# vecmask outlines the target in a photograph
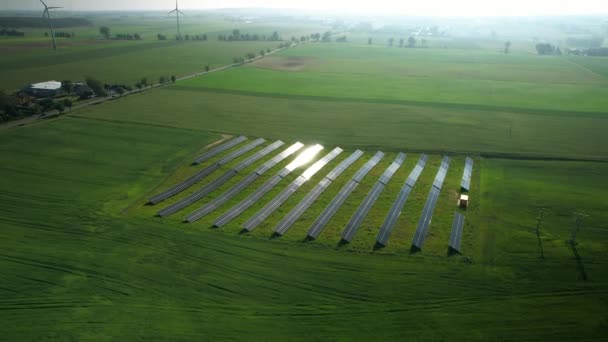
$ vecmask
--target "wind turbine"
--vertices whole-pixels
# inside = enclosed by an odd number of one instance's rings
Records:
[[[179,17],[180,14],[184,15],[185,14],[178,9],[178,4],[177,0],[176,1],[176,5],[175,9],[169,12],[168,14],[176,13],[177,24],[178,36],[178,40],[181,40],[180,26]]]
[[[58,9],[63,7],[49,7],[41,0],[40,1],[44,6],[45,8],[42,17],[44,19],[46,15],[47,22],[50,29],[50,34],[51,36],[53,49],[56,50],[56,44],[53,30],[49,10],[52,9]]]

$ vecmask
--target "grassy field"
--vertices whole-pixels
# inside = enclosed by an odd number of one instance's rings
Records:
[[[206,65],[215,67],[232,63],[233,58],[252,53],[259,54],[260,50],[275,49],[280,42],[256,41],[221,42],[216,39],[219,34],[231,34],[233,29],[239,29],[242,33],[265,35],[270,36],[273,31],[278,31],[282,38],[289,39],[293,36],[308,35],[314,32],[323,30],[323,26],[307,23],[289,23],[279,20],[268,23],[255,23],[231,22],[218,15],[197,15],[183,19],[182,34],[196,35],[207,34],[208,41],[188,41],[176,42],[173,38],[176,34],[175,20],[171,17],[161,17],[156,13],[141,16],[123,17],[117,14],[104,16],[100,15],[90,17],[93,26],[76,28],[56,29],[76,34],[75,38],[68,39],[58,38],[58,51],[51,51],[49,38],[44,37],[45,30],[37,29],[24,29],[26,34],[25,38],[0,38],[0,70],[3,76],[0,82],[0,89],[18,89],[30,83],[53,79],[64,80],[82,81],[85,76],[94,76],[108,83],[120,83],[132,85],[143,77],[155,82],[162,76],[183,76],[203,71]],[[123,33],[138,33],[143,37],[143,41],[131,41],[103,40],[99,33],[99,26],[109,26],[112,34]],[[156,35],[160,33],[168,36],[168,41],[158,41]]]
[[[606,77],[604,62],[594,59],[543,58],[520,53],[504,57],[484,50],[430,49],[411,50],[344,44],[314,44],[284,51],[280,56],[89,107],[61,117],[0,131],[0,294],[0,329],[7,340],[245,340],[455,340],[482,341],[601,340],[608,332],[608,215]],[[240,235],[241,225],[302,172],[306,165],[296,170],[256,204],[221,230],[210,227],[214,219],[265,182],[293,158],[281,162],[217,211],[193,224],[182,223],[183,217],[235,184],[267,159],[297,140],[306,144],[321,143],[325,148],[318,158],[338,145],[346,150],[301,187],[297,193],[251,233]],[[224,166],[191,189],[159,205],[145,206],[147,199],[240,147],[231,149],[196,167],[189,163],[223,134],[284,140],[287,145],[247,168],[205,199],[168,218],[155,217],[155,212],[206,184],[257,151],[259,147]],[[366,154],[343,173],[283,237],[271,238],[272,227],[354,148],[362,148]],[[308,227],[344,184],[378,149],[386,153],[315,242],[303,242]],[[375,204],[351,244],[338,245],[340,233],[369,190],[400,150],[409,155]],[[429,152],[429,160],[409,198],[386,248],[373,250],[377,230],[421,152]],[[452,159],[423,250],[410,254],[412,236],[443,154]],[[448,256],[447,245],[466,154],[475,160],[461,254]],[[162,48],[191,56],[191,49],[211,43],[142,42],[131,45],[113,42],[101,59],[156,55]],[[81,47],[62,56],[78,64],[77,53],[97,63],[95,47]],[[567,244],[577,211],[587,214],[574,247]],[[160,68],[170,57],[150,56],[146,68]],[[540,208],[546,211],[538,234],[534,231]],[[50,69],[66,67],[59,62]],[[217,57],[229,52],[212,52]]]
[[[236,223],[220,230],[209,229],[205,221],[190,225],[178,223],[179,217],[164,220],[150,215],[151,208],[142,206],[146,196],[191,173],[190,159],[218,136],[200,131],[71,117],[2,132],[2,161],[0,189],[3,198],[1,240],[2,331],[8,339],[34,340],[41,339],[238,339],[246,335],[269,339],[390,339],[532,340],[598,338],[606,334],[606,248],[605,177],[607,166],[603,163],[552,162],[476,159],[472,208],[468,212],[462,257],[446,257],[445,240],[454,205],[452,197],[462,168],[462,157],[453,160],[431,229],[432,233],[422,252],[410,255],[405,247],[440,158],[434,154],[411,197],[388,249],[373,253],[368,250],[373,228],[418,156],[410,153],[349,248],[336,248],[336,235],[376,178],[395,156],[390,152],[353,195],[353,199],[316,242],[300,242],[305,224],[337,190],[340,184],[333,185],[305,218],[282,239],[268,239],[270,223],[247,235],[238,235]],[[578,239],[579,263],[565,243],[572,221],[571,211],[581,209],[590,215]],[[546,259],[540,259],[534,228],[537,207],[549,208],[540,233]],[[291,205],[320,178],[316,177],[285,205]],[[347,155],[349,150],[319,173],[320,177]],[[359,161],[340,178],[341,182],[360,165]],[[581,280],[581,264],[588,280]],[[571,202],[561,200],[564,193]]]

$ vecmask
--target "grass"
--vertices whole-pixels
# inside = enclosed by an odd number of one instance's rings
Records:
[[[604,116],[562,112],[555,113],[499,111],[491,112],[487,110],[342,100],[284,96],[262,96],[238,93],[225,93],[177,85],[152,91],[84,110],[77,114],[101,119],[162,125],[166,126],[227,132],[234,134],[251,134],[272,138],[297,137],[301,139],[346,147],[380,148],[393,150],[466,152],[502,155],[545,157],[562,157],[580,159],[606,159],[606,146],[605,132],[608,122]]]
[[[282,215],[271,215],[270,222],[247,235],[237,235],[238,222],[219,230],[209,229],[204,221],[190,225],[179,223],[179,218],[160,219],[149,215],[153,208],[141,206],[149,194],[205,165],[195,167],[187,165],[201,148],[220,136],[195,130],[68,117],[27,127],[4,131],[0,136],[3,145],[0,190],[3,200],[0,236],[1,252],[2,330],[6,338],[32,339],[240,339],[247,335],[271,339],[367,339],[381,337],[388,340],[431,339],[503,340],[592,339],[602,337],[606,330],[606,231],[604,163],[518,161],[477,158],[474,170],[472,206],[467,214],[462,257],[445,257],[445,242],[454,208],[453,197],[464,164],[461,157],[453,159],[431,228],[432,234],[421,253],[410,255],[405,248],[441,157],[433,154],[407,204],[388,249],[372,254],[368,248],[377,224],[418,157],[410,152],[350,246],[336,249],[336,235],[376,178],[396,155],[392,152],[373,170],[317,242],[301,243],[304,224],[333,196],[341,184],[333,184],[302,221],[283,238],[268,240],[269,229]],[[591,215],[578,237],[578,251],[589,279],[580,281],[578,263],[563,241],[568,235],[572,210],[582,210]],[[550,208],[542,232],[546,259],[539,259],[533,228],[537,206]],[[286,210],[351,151],[346,151],[319,173],[284,205]],[[342,182],[373,154],[371,150],[338,179]],[[287,160],[263,177],[273,175]]]
[[[608,81],[605,77],[571,63],[566,58],[553,60],[536,56],[498,56],[482,53],[431,49],[398,49],[317,45],[288,50],[280,54],[291,57],[298,56],[318,58],[308,62],[311,66],[302,72],[288,72],[251,67],[231,69],[222,75],[217,74],[202,78],[191,79],[181,84],[185,86],[225,89],[260,93],[326,97],[330,98],[397,101],[411,101],[431,103],[479,105],[501,107],[576,111],[605,112],[608,95],[604,86]]]

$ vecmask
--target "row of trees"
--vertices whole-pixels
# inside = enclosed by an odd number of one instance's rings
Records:
[[[10,36],[21,37],[25,36],[25,33],[20,31],[18,31],[15,29],[6,29],[2,28],[4,29],[0,29],[0,36]]]
[[[236,57],[233,59],[233,63],[236,64],[242,64],[249,60],[256,58],[256,54],[252,52],[249,53],[248,53],[243,57]],[[265,50],[263,49],[259,51],[259,56],[264,57],[266,54],[271,52],[270,48]],[[209,71],[208,66],[207,66],[205,71]],[[282,47],[283,43],[281,43],[279,47]]]
[[[105,26],[101,26],[99,29],[100,34],[106,39],[125,40],[142,40],[142,36],[137,33],[132,34],[128,33],[122,33],[114,34],[116,35],[112,38],[111,34],[111,30],[109,27]]]
[[[548,43],[540,43],[535,45],[538,54],[541,55],[562,55],[562,52],[560,48]]]
[[[278,32],[274,31],[270,36],[246,33],[242,34],[239,29],[234,29],[230,35],[218,35],[218,40],[221,41],[277,41],[281,40]]]
[[[417,41],[413,36],[410,36],[407,40],[407,46],[408,48],[412,48],[416,47]],[[390,47],[394,46],[395,39],[392,37],[388,39],[388,46]],[[400,38],[398,44],[399,47],[404,47],[405,41],[403,38]],[[422,38],[421,42],[421,46],[425,46],[426,44],[426,40]],[[368,44],[372,45],[372,38],[368,38]]]

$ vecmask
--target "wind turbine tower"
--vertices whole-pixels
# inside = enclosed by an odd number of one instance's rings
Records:
[[[58,9],[63,7],[49,7],[41,0],[39,1],[43,4],[45,8],[43,13],[42,18],[46,17],[49,28],[52,41],[52,44],[53,50],[56,50],[56,44],[53,30],[50,15],[50,9]]]
[[[180,24],[179,17],[180,14],[184,15],[184,13],[179,10],[177,0],[176,1],[176,5],[175,9],[169,12],[168,14],[176,13],[177,27],[178,34],[177,37],[178,40],[181,40]]]

